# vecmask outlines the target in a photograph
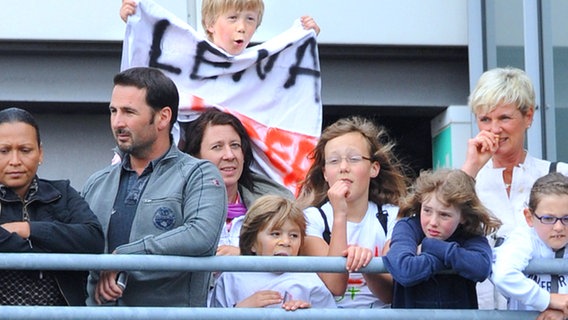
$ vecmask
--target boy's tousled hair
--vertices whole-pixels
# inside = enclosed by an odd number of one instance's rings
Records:
[[[256,242],[258,233],[267,228],[275,229],[281,227],[287,220],[299,226],[301,233],[300,232],[301,243],[300,248],[303,244],[306,230],[306,221],[302,211],[293,201],[281,196],[273,195],[266,195],[257,199],[249,209],[246,214],[240,233],[239,244],[241,255],[257,255],[251,250]]]
[[[264,5],[263,0],[203,0],[201,12],[202,14],[202,25],[209,39],[213,38],[207,27],[213,25],[218,17],[223,13],[229,10],[233,10],[240,11],[249,10],[258,12],[258,19],[257,28],[261,24],[264,11]]]
[[[551,195],[568,195],[568,178],[562,174],[557,172],[553,172],[546,175],[536,180],[532,187],[529,198],[528,207],[534,214],[537,208],[543,197]]]

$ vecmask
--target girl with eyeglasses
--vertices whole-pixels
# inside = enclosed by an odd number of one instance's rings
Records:
[[[319,273],[321,278],[331,292],[335,295],[338,306],[345,308],[378,308],[388,306],[392,296],[392,278],[387,274],[367,274],[358,272],[363,267],[367,266],[373,257],[381,256],[395,222],[400,198],[405,194],[407,182],[400,163],[393,152],[394,143],[389,140],[385,130],[378,127],[370,120],[360,117],[342,118],[326,128],[311,155],[313,162],[301,187],[298,200],[305,209],[307,224],[306,237],[302,250],[302,255],[319,256],[347,256],[346,273]]]
[[[527,225],[521,225],[511,232],[509,236],[500,247],[495,249],[495,260],[493,268],[492,280],[495,285],[508,299],[508,310],[535,310],[542,311],[538,319],[564,319],[568,313],[568,274],[561,275],[541,274],[524,274],[523,271],[532,259],[547,258],[566,258],[565,248],[568,243],[568,178],[560,173],[551,173],[536,180],[531,190],[528,207],[524,209],[524,215]]]

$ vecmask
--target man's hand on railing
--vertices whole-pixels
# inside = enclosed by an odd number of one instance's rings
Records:
[[[119,271],[101,271],[99,280],[96,287],[95,294],[95,301],[99,304],[104,304],[113,301],[115,301],[122,296],[123,290],[116,282]]]

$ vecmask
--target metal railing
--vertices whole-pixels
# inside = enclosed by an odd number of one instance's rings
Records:
[[[487,320],[491,319],[510,320],[520,320],[529,319],[534,320],[539,312],[483,310],[446,310],[424,309],[304,309],[293,311],[287,311],[276,308],[169,308],[147,307],[19,307],[5,306],[0,308],[1,319],[20,320],[40,319],[45,320],[89,320],[110,319],[114,320],[125,319],[148,320],[191,320],[195,319],[210,320],[224,319],[235,320],[280,319],[286,320],[297,319],[324,320],[351,319],[362,320],[391,319],[395,320],[402,319],[448,320],[463,319],[474,319]]]
[[[306,309],[290,312],[277,308],[257,308],[247,309],[151,307],[54,307],[0,306],[0,317],[4,319],[50,319],[158,319],[162,320],[185,319],[227,319],[234,320],[245,319],[249,320],[262,319],[310,319],[317,320],[342,319],[460,319],[535,319],[539,312],[533,311],[409,309]],[[152,271],[231,271],[254,272],[262,271],[271,272],[345,272],[345,257],[265,257],[243,256],[195,257],[143,255],[39,254],[15,253],[0,253],[0,269],[23,270],[105,270]],[[568,273],[568,259],[540,259],[531,261],[526,271],[530,273],[549,273],[563,274]],[[360,272],[387,272],[381,258],[376,258]]]

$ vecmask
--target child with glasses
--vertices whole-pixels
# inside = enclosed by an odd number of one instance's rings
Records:
[[[568,178],[560,173],[551,173],[536,180],[531,190],[528,207],[524,209],[524,214],[527,225],[518,226],[508,237],[501,246],[495,249],[495,260],[491,279],[495,285],[508,299],[508,308],[512,310],[537,310],[543,312],[538,319],[564,319],[568,314],[568,273],[563,275],[537,274],[524,275],[523,271],[532,259],[547,258],[566,258],[565,247],[568,242]]]
[[[361,117],[342,118],[326,128],[311,155],[313,162],[302,185],[298,200],[304,208],[307,221],[307,234],[302,251],[303,255],[318,256],[346,256],[346,273],[319,273],[320,277],[335,296],[338,306],[344,308],[380,308],[389,304],[392,296],[392,280],[389,274],[367,274],[358,272],[360,268],[367,266],[373,257],[380,257],[395,222],[400,198],[406,193],[406,179],[401,166],[393,152],[394,145],[388,138],[385,130],[376,126],[372,121]]]

